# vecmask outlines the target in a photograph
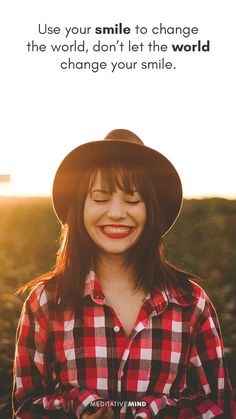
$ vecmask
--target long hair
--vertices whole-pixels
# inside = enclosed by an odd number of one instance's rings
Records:
[[[192,288],[189,278],[193,276],[173,266],[165,259],[163,246],[160,231],[160,223],[165,215],[161,211],[153,179],[149,175],[149,171],[138,162],[131,162],[125,159],[119,160],[109,160],[100,161],[92,167],[88,167],[79,177],[78,188],[67,214],[67,221],[62,228],[60,245],[54,270],[30,282],[18,290],[21,291],[42,281],[55,279],[57,283],[57,297],[63,305],[71,305],[81,315],[82,300],[86,277],[95,262],[97,249],[87,232],[84,225],[84,206],[87,195],[92,188],[98,172],[100,173],[102,189],[112,193],[118,188],[131,195],[135,189],[139,192],[146,206],[146,221],[143,232],[138,242],[126,252],[124,263],[125,266],[133,265],[135,270],[135,283],[137,289],[142,286],[146,292],[154,292],[156,285],[174,287],[176,291],[185,294],[191,292]]]

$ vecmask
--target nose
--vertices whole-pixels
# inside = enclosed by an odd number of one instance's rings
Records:
[[[113,197],[113,199],[111,199],[107,213],[108,217],[109,217],[112,219],[117,220],[122,219],[126,217],[126,212],[122,200],[117,197]]]

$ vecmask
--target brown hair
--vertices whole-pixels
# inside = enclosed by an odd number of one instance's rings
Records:
[[[124,265],[134,264],[136,275],[136,285],[138,289],[142,285],[147,292],[153,292],[157,283],[161,286],[174,286],[177,292],[188,294],[193,289],[188,278],[193,276],[178,269],[165,260],[160,231],[160,223],[165,215],[161,211],[155,186],[148,170],[144,168],[140,162],[131,162],[125,159],[121,160],[100,160],[95,166],[91,167],[79,175],[78,189],[68,212],[66,224],[62,228],[60,245],[54,270],[28,283],[19,289],[20,292],[40,282],[54,279],[58,282],[57,295],[63,305],[71,304],[76,311],[81,314],[81,302],[86,278],[96,257],[96,246],[88,235],[84,225],[84,205],[87,194],[92,187],[97,174],[100,172],[102,187],[111,194],[118,188],[130,194],[135,190],[139,191],[146,206],[147,220],[141,237],[134,247],[130,248],[125,259]]]

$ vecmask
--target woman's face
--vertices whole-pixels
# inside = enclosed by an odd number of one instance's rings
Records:
[[[136,244],[143,232],[146,220],[146,207],[139,192],[134,190],[131,195],[117,188],[114,193],[110,193],[102,189],[100,175],[98,174],[89,193],[86,197],[84,211],[84,225],[90,237],[102,253],[113,255],[124,255],[126,251]]]

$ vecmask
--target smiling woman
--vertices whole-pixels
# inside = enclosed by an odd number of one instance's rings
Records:
[[[104,252],[122,255],[138,241],[143,231],[146,220],[146,209],[142,198],[139,192],[134,190],[130,192],[121,189],[117,189],[113,192],[108,190],[108,186],[104,190],[102,186],[101,173],[100,171],[95,178],[89,193],[85,201],[84,216],[84,221],[85,227],[90,237],[100,250],[99,253]],[[118,239],[127,239],[125,240],[116,240]]]
[[[54,180],[53,199],[55,212],[62,224],[61,244],[55,269],[23,287],[35,285],[24,305],[18,329],[14,370],[15,374],[14,403],[17,418],[105,418],[156,418],[177,419],[214,417],[234,419],[236,410],[224,360],[223,347],[218,320],[213,306],[206,294],[194,281],[192,276],[174,267],[165,260],[163,253],[162,238],[170,229],[178,217],[182,203],[182,190],[180,178],[176,170],[166,157],[156,151],[145,146],[135,134],[126,130],[114,130],[102,141],[96,141],[79,146],[65,157],[58,169]]]

